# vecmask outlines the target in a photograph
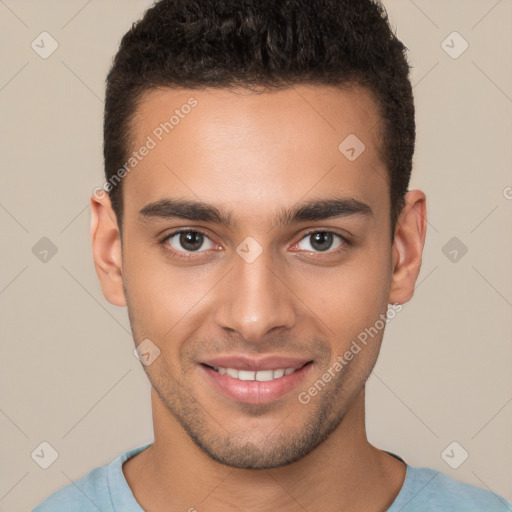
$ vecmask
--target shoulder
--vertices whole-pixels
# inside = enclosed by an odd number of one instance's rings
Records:
[[[394,512],[400,510],[404,512],[448,512],[511,512],[512,508],[505,499],[490,491],[458,481],[436,470],[421,467],[417,468],[408,465],[406,477],[402,490],[388,512]]]
[[[107,473],[108,466],[102,466],[94,469],[84,477],[77,481],[71,483],[59,490],[49,496],[35,508],[32,512],[58,512],[68,510],[73,510],[73,512],[84,512],[97,511],[107,512],[112,510],[109,498],[109,493]]]
[[[149,446],[152,443],[124,452],[107,465],[95,468],[84,477],[67,485],[49,496],[31,511],[34,512],[113,512],[120,509],[124,512],[141,511],[137,504],[123,475],[122,466],[124,462]]]

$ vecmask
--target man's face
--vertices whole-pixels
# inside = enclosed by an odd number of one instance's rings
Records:
[[[136,345],[147,339],[160,350],[160,355],[144,369],[162,402],[192,438],[214,460],[237,467],[275,467],[289,463],[309,453],[336,428],[361,396],[364,384],[376,360],[384,329],[372,337],[341,369],[335,364],[364,330],[373,327],[387,310],[393,265],[390,235],[388,175],[379,154],[379,119],[373,99],[363,88],[341,89],[299,86],[292,89],[258,94],[215,89],[202,91],[168,90],[149,92],[140,104],[136,118],[133,150],[145,145],[150,135],[156,144],[123,181],[124,202],[122,280]],[[226,355],[241,359],[225,363],[227,367],[249,370],[269,356],[296,359],[295,363],[270,361],[266,370],[309,364],[289,375],[262,373],[258,376],[272,381],[244,381],[208,368]],[[167,216],[171,211],[165,200],[207,202],[232,220],[230,226],[215,219],[195,220]],[[321,200],[345,200],[341,213],[330,217],[318,208],[319,216],[282,219],[282,212]],[[156,129],[193,96],[198,105],[180,110],[179,121],[168,134]],[[305,394],[319,379],[325,382],[316,392]],[[331,379],[322,376],[330,371]]]

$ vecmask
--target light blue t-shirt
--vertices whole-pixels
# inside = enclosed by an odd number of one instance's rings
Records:
[[[406,475],[402,489],[387,512],[511,512],[512,508],[503,498],[489,491],[467,484],[462,483],[431,469],[413,467],[407,464]],[[152,442],[141,447],[123,453],[109,464],[92,470],[87,476],[55,492],[35,508],[32,512],[144,512],[134,497],[122,471],[122,464],[131,457],[150,446]]]

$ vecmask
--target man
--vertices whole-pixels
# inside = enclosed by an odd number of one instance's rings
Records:
[[[408,189],[415,138],[414,108],[405,49],[390,29],[383,7],[370,0],[251,0],[161,0],[124,36],[107,81],[104,134],[106,183],[92,196],[92,244],[95,264],[105,298],[116,306],[127,306],[135,344],[151,384],[155,442],[126,453],[48,498],[34,511],[320,511],[329,512],[484,511],[489,512],[510,510],[504,500],[491,492],[454,481],[431,469],[410,467],[400,457],[371,446],[366,437],[364,419],[365,383],[376,362],[386,322],[412,297],[420,268],[426,229],[426,200],[423,191]]]

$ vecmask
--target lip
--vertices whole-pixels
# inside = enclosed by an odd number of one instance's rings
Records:
[[[237,356],[219,356],[206,360],[200,362],[204,364],[215,367],[234,368],[241,370],[247,370],[252,371],[276,369],[284,369],[292,367],[299,368],[303,366],[311,360],[302,358],[292,358],[275,355],[276,356],[266,356],[260,359],[256,359],[241,355]]]
[[[304,379],[311,369],[312,365],[312,361],[307,361],[302,367],[291,374],[271,381],[245,381],[231,377],[226,374],[222,375],[205,364],[198,365],[208,382],[213,384],[215,388],[226,397],[231,400],[238,402],[250,404],[265,404],[276,401],[283,397],[297,387]],[[276,365],[271,368],[283,368],[283,366]],[[268,367],[264,369],[272,369]]]

